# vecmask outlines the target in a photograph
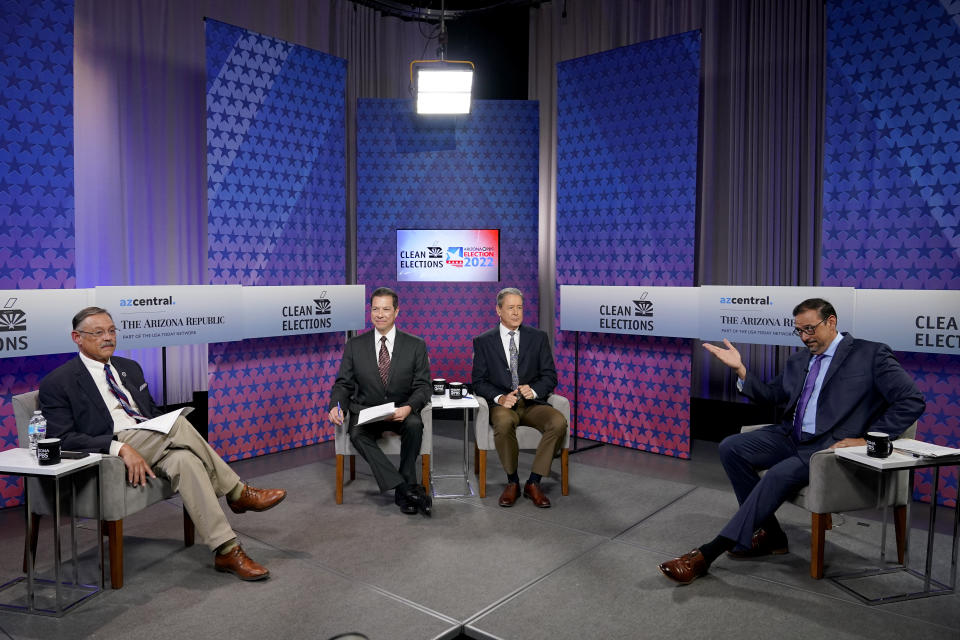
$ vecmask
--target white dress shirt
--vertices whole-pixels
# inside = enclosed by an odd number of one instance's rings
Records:
[[[397,330],[395,325],[393,325],[386,335],[386,345],[388,353],[392,362],[395,339]],[[381,337],[384,337],[377,331],[375,330],[375,355],[378,362],[379,360],[379,355],[381,344]]]

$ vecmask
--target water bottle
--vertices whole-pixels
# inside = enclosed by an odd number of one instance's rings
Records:
[[[35,458],[37,455],[37,442],[46,438],[46,434],[47,426],[46,421],[40,410],[36,410],[30,420],[28,426],[28,439],[30,452]]]

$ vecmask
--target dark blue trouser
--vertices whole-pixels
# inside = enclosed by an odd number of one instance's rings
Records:
[[[774,514],[780,505],[809,482],[809,458],[815,449],[807,450],[809,445],[798,447],[781,425],[772,425],[753,431],[729,436],[721,442],[719,450],[722,463],[736,494],[741,507],[720,533],[724,537],[734,540],[738,543],[737,549],[750,547],[752,535],[759,525]],[[767,469],[766,474],[761,477],[757,472],[761,469]]]

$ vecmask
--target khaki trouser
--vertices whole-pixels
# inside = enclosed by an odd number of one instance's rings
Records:
[[[516,429],[520,424],[534,428],[541,432],[542,437],[535,454],[532,472],[544,476],[548,476],[553,458],[561,446],[568,426],[566,419],[559,411],[547,404],[532,403],[528,404],[521,397],[513,408],[506,408],[498,404],[490,406],[490,417],[494,432],[495,446],[503,468],[508,475],[517,472],[519,447],[516,435]]]
[[[130,429],[117,434],[118,440],[133,447],[147,462],[156,474],[169,479],[174,489],[179,492],[184,505],[195,525],[200,538],[214,551],[222,544],[236,537],[227,520],[218,498],[228,493],[240,482],[239,477],[219,456],[184,417],[180,416],[176,420],[168,435],[146,429]]]

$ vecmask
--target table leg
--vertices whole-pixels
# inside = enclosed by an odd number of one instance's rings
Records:
[[[941,468],[937,465],[934,469],[934,474],[931,495],[930,509],[928,525],[927,546],[925,562],[924,583],[924,593],[930,592],[930,586],[932,570],[933,550],[935,530],[939,477]]]
[[[878,494],[882,508],[882,517],[881,536],[880,555],[881,565],[885,565],[886,549],[886,540],[888,520],[888,515],[889,509],[887,495],[887,475],[879,472],[878,477]]]
[[[72,512],[71,519],[71,546],[73,574],[73,583],[75,587],[80,585],[78,562],[77,537],[77,518],[76,514],[77,494],[75,475],[70,475],[71,487],[71,508]]]
[[[29,489],[29,478],[24,477],[23,482],[25,497],[25,509],[27,544],[28,549],[27,568],[27,608],[28,612],[33,613],[35,608],[34,587],[34,582],[35,548],[28,542],[33,540],[34,530],[35,523],[32,514],[32,506],[31,495]]]
[[[60,479],[55,477],[54,481],[55,491],[53,528],[54,534],[54,566],[55,588],[55,609],[57,616],[62,615],[61,592],[61,556],[60,523],[61,516],[60,507]]]

